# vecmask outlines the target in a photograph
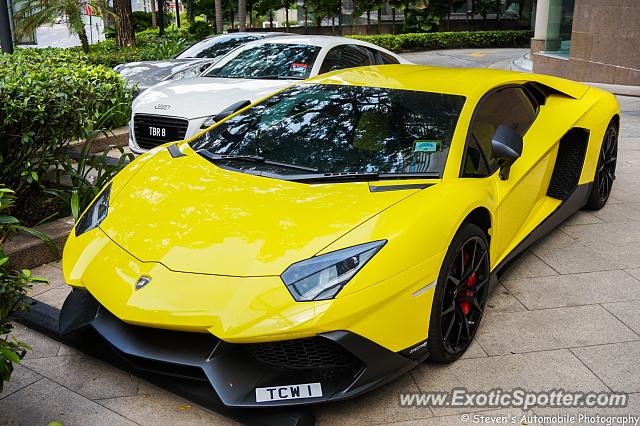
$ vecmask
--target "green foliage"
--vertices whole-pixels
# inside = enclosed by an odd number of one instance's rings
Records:
[[[533,33],[528,31],[492,31],[413,33],[394,35],[362,35],[350,36],[353,38],[373,43],[387,49],[398,52],[417,50],[426,50],[468,48],[491,48],[514,47],[524,47],[528,46]]]
[[[163,38],[156,43],[152,45],[148,53],[155,58],[163,59],[176,57],[175,56],[187,47],[190,45],[187,40],[183,38],[173,39]]]
[[[187,28],[188,34],[193,38],[200,40],[214,33],[215,29],[208,24],[202,21],[196,21]]]
[[[49,167],[56,165],[64,155],[67,143],[71,140],[86,137],[92,129],[121,127],[126,124],[130,115],[131,94],[119,74],[105,67],[91,65],[86,57],[71,50],[51,49],[18,49],[13,55],[0,55],[0,134],[4,136],[0,142],[0,181],[15,189],[19,198],[33,184],[39,184],[41,177]]]
[[[133,161],[134,157],[132,153],[126,153],[122,147],[117,148],[120,154],[119,158],[115,162],[111,163],[108,155],[110,151],[114,150],[116,146],[109,146],[102,153],[93,155],[89,153],[96,136],[105,132],[96,132],[85,141],[77,155],[66,154],[65,158],[56,174],[57,188],[47,191],[60,197],[65,204],[67,212],[71,214],[76,221],[81,213],[86,209],[99,192],[128,162]],[[71,180],[71,187],[65,189],[62,180],[66,178]]]
[[[2,391],[3,383],[9,380],[12,373],[14,364],[19,364],[30,347],[24,343],[8,336],[13,328],[9,318],[14,312],[27,310],[28,306],[25,301],[25,297],[33,282],[46,282],[46,280],[32,277],[29,270],[16,271],[9,267],[9,260],[0,247],[0,393]],[[12,191],[0,184],[0,246],[4,238],[11,235],[19,228],[26,229],[21,227],[17,219],[7,213],[13,205],[14,197]]]
[[[152,21],[151,12],[135,11],[134,13],[133,11],[134,30],[137,32],[143,31],[149,29],[152,25]]]

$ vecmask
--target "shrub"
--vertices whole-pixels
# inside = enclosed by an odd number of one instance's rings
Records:
[[[392,51],[401,52],[420,50],[452,49],[461,48],[489,48],[522,47],[528,46],[533,35],[532,31],[488,31],[466,32],[447,32],[413,33],[394,35],[356,35],[350,37],[375,44]]]
[[[137,11],[133,11],[134,27],[134,31],[142,31],[151,28],[152,22],[151,12]]]
[[[25,343],[12,339],[9,335],[13,328],[9,319],[14,312],[27,309],[28,307],[25,301],[25,297],[33,282],[46,282],[46,280],[33,278],[28,270],[17,271],[9,268],[8,259],[0,247],[0,393],[2,391],[3,383],[9,380],[12,373],[14,364],[19,364],[29,348]],[[6,213],[13,205],[13,192],[0,184],[0,246],[4,240],[12,235],[20,226],[15,218]]]
[[[105,67],[90,65],[85,57],[71,50],[51,49],[18,49],[13,55],[0,55],[0,134],[4,136],[0,141],[0,181],[15,189],[19,198],[51,166],[56,165],[63,157],[65,146],[70,140],[84,137],[98,125],[104,129],[125,126],[130,114],[131,93],[127,91],[125,83],[116,72]]]

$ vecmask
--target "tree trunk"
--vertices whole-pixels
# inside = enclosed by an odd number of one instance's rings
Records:
[[[118,19],[116,23],[116,42],[119,47],[124,47],[126,46],[131,47],[135,46],[135,35],[133,23],[133,18],[130,0],[114,0],[114,6]]]
[[[392,34],[395,35],[396,33],[396,11],[395,7],[392,7]]]
[[[175,0],[176,18],[176,25],[179,30],[181,26],[180,18],[180,15],[179,0]]]
[[[305,34],[307,34],[308,30],[308,11],[306,7],[304,9],[305,15],[304,13],[305,19],[305,25],[304,23],[305,29]]]
[[[353,0],[352,4],[351,21],[351,33],[352,35],[355,34],[356,16],[354,15],[356,11],[357,7],[357,1],[355,0]]]
[[[239,31],[246,31],[246,0],[238,0],[238,4],[239,10],[238,8],[239,22]]]
[[[230,28],[233,29],[234,27],[234,12],[233,8],[231,8],[230,13]]]
[[[156,10],[156,1],[154,0],[150,0],[151,14],[152,24],[152,28],[157,28],[158,26]]]
[[[370,34],[370,10],[367,10],[366,14],[367,18],[367,30],[366,28],[367,34]]]
[[[86,31],[83,24],[82,30],[78,32],[78,34],[81,44],[82,49],[84,53],[88,53],[89,51],[89,44]]]
[[[273,12],[270,8],[269,13],[269,18],[270,28],[273,28]]]
[[[288,30],[289,27],[289,11],[288,4],[285,4],[285,21],[286,19],[285,25]]]
[[[159,35],[164,35],[165,24],[164,5],[164,0],[157,0],[158,6],[158,17]]]
[[[215,16],[216,34],[221,34],[223,31],[223,17],[222,4],[221,0],[215,0],[214,4],[215,12]]]
[[[381,34],[381,28],[382,14],[382,10],[380,7],[377,11],[377,34]]]

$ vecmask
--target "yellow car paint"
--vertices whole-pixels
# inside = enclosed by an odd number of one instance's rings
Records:
[[[140,157],[114,178],[108,216],[99,228],[68,239],[64,252],[63,269],[67,284],[88,289],[101,304],[125,322],[151,327],[211,333],[228,342],[256,342],[298,338],[334,330],[350,330],[396,352],[426,339],[434,290],[429,286],[437,279],[448,245],[464,220],[474,209],[486,209],[491,217],[490,261],[492,269],[560,205],[560,201],[546,196],[561,138],[571,126],[591,129],[590,141],[580,183],[593,182],[601,142],[608,122],[620,112],[613,95],[581,84],[547,76],[500,71],[391,65],[340,71],[315,78],[303,84],[345,84],[428,91],[466,96],[442,178],[405,181],[432,185],[428,188],[370,193],[369,185],[395,185],[398,181],[308,184],[281,181],[230,171],[209,164],[184,143],[178,145],[185,156],[173,159],[163,145]],[[460,178],[460,172],[467,132],[476,106],[486,92],[502,86],[538,81],[559,93],[550,95],[524,138],[523,156],[513,165],[509,179],[501,180],[497,173],[485,178]],[[375,240],[389,241],[332,301],[295,302],[279,276],[292,263],[335,250]],[[143,274],[153,277],[152,284],[136,292],[135,281]]]

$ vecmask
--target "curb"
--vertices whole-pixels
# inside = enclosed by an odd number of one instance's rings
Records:
[[[31,311],[15,313],[15,318],[17,322],[41,333],[50,338],[66,345],[164,389],[197,404],[234,420],[248,425],[269,426],[312,426],[315,422],[315,416],[309,408],[276,408],[248,409],[230,408],[223,405],[216,394],[208,383],[204,382],[154,374],[134,369],[122,358],[96,333],[92,330],[87,330],[68,336],[61,336],[58,331],[58,325],[60,310],[30,297],[26,297]]]
[[[24,232],[18,233],[10,240],[5,243],[3,247],[5,254],[9,257],[12,267],[19,269],[32,269],[47,263],[59,260],[61,256],[65,242],[74,225],[74,221],[72,217],[68,217],[59,219],[35,227],[35,229],[49,236],[59,251],[56,253],[52,252],[46,242]]]

